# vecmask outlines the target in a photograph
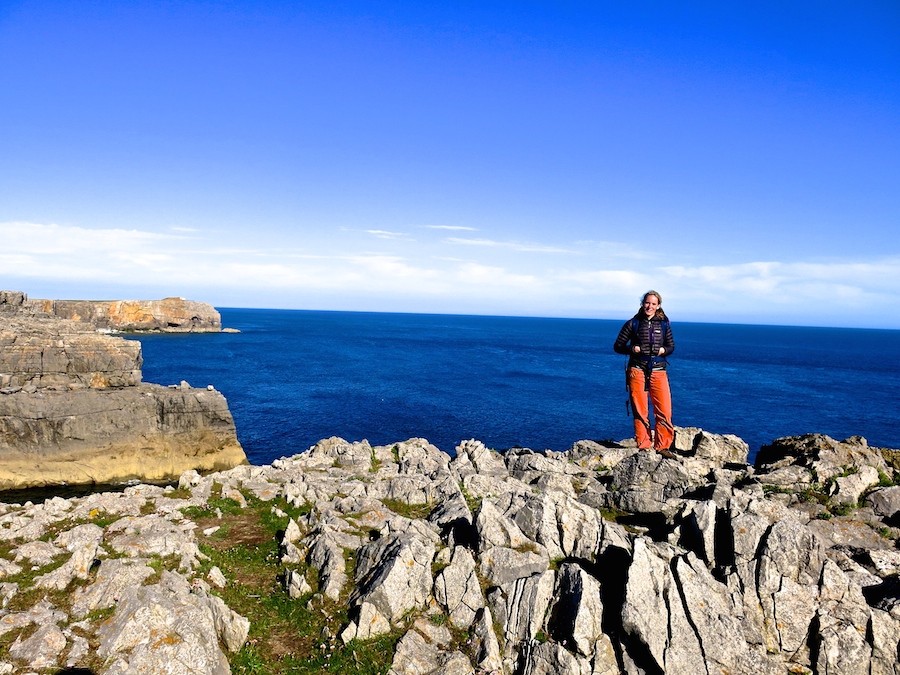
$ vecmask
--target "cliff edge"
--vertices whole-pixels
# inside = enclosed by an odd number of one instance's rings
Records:
[[[213,388],[195,389],[184,383],[169,387],[141,382],[141,343],[97,332],[97,326],[108,327],[106,320],[65,319],[49,312],[35,312],[31,303],[23,293],[0,291],[0,490],[59,484],[105,483],[135,479],[155,481],[177,478],[185,470],[222,470],[246,462],[225,397]],[[168,322],[168,314],[143,324]]]
[[[0,305],[17,308],[17,313],[23,316],[38,318],[51,317],[81,322],[103,330],[130,332],[218,332],[222,331],[221,316],[210,304],[173,297],[157,300],[63,300],[29,299],[26,294],[18,291],[0,291]]]

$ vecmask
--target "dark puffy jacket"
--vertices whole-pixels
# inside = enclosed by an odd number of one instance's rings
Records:
[[[623,325],[613,347],[616,352],[630,357],[628,367],[634,367],[660,369],[665,369],[667,365],[666,358],[674,352],[675,346],[669,321],[665,317],[656,316],[649,320],[644,313],[641,311]],[[633,345],[639,345],[641,349],[640,355],[633,352]],[[658,356],[660,346],[665,347],[665,353],[663,357]]]

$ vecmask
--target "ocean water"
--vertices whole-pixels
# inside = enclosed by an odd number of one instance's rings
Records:
[[[143,335],[144,381],[170,385],[186,379],[193,386],[213,385],[227,396],[242,445],[252,463],[259,464],[302,451],[329,435],[384,445],[418,435],[450,453],[462,439],[475,438],[494,448],[524,447],[563,450],[579,439],[622,439],[632,435],[631,419],[625,414],[624,357],[613,353],[612,344],[623,321],[243,309],[221,309],[224,325],[242,330],[240,334]],[[820,431],[839,439],[862,434],[875,446],[900,447],[895,434],[900,386],[900,331],[679,323],[674,317],[672,324],[676,347],[669,369],[675,424],[738,435],[750,444],[752,457],[760,446],[782,436]]]

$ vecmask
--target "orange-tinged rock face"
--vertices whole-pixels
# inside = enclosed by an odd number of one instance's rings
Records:
[[[147,325],[153,323],[154,317],[147,307],[141,303],[130,301],[117,301],[110,303],[108,309],[109,316],[112,322],[118,325],[130,324]]]

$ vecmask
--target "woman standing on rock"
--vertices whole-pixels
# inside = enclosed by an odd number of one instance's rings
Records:
[[[668,458],[674,457],[670,449],[674,441],[674,428],[671,420],[672,416],[671,395],[666,370],[668,357],[674,350],[674,342],[669,321],[662,308],[661,294],[651,290],[643,295],[640,308],[633,318],[625,322],[614,344],[615,352],[630,356],[627,368],[627,385],[638,447],[642,449],[654,448],[661,455]],[[650,402],[653,406],[654,420],[652,439],[649,417]]]

